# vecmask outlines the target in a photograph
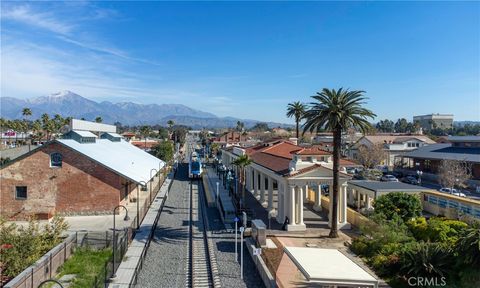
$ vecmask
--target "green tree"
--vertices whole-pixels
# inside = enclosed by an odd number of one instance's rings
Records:
[[[153,147],[153,151],[152,153],[158,158],[166,162],[170,162],[173,158],[174,154],[174,147],[172,142],[170,141],[162,141],[157,145]]]
[[[236,128],[237,131],[242,132],[244,129],[244,123],[240,121],[237,121]]]
[[[317,92],[317,95],[311,97],[316,101],[309,104],[310,108],[305,111],[304,117],[306,120],[303,126],[303,134],[307,131],[313,132],[318,131],[323,128],[333,132],[334,143],[333,154],[333,171],[332,200],[333,207],[332,212],[332,225],[329,237],[338,238],[338,229],[337,225],[338,213],[338,209],[337,205],[338,201],[339,177],[339,167],[341,147],[341,137],[343,132],[350,128],[355,128],[365,133],[372,127],[366,119],[375,117],[376,115],[368,109],[362,107],[366,98],[363,91],[351,91],[341,88],[337,90],[324,88],[321,92]]]
[[[169,120],[168,119],[167,124],[169,128],[170,131],[174,125],[175,124],[173,120]]]
[[[143,137],[144,137],[145,143],[145,149],[147,149],[147,137],[151,134],[152,130],[150,126],[146,125],[145,125],[141,127],[140,128],[140,132]]]
[[[298,101],[290,103],[287,106],[287,112],[286,116],[290,118],[293,117],[295,118],[296,128],[296,137],[298,140],[299,136],[299,125],[302,118],[305,112],[306,108],[306,106],[302,103]]]
[[[102,123],[103,121],[102,117],[99,116],[95,118],[95,122],[98,123]]]
[[[379,197],[374,201],[373,206],[375,210],[375,214],[381,214],[385,216],[387,220],[393,219],[394,216],[397,215],[405,221],[412,219],[421,215],[422,208],[420,200],[417,195],[408,194],[403,192],[392,192],[385,195]]]
[[[268,131],[269,129],[268,124],[263,122],[258,122],[260,123],[256,123],[251,129],[253,131],[260,131],[258,132]]]
[[[394,132],[394,122],[390,120],[387,119],[379,121],[376,125],[376,129],[381,132],[388,132],[386,133]]]
[[[27,133],[29,129],[28,118],[29,117],[33,114],[32,113],[31,109],[26,107],[22,109],[22,114],[24,118],[24,126],[23,124],[24,131],[22,131],[26,134]]]
[[[239,181],[241,185],[242,197],[242,205],[244,205],[245,201],[245,168],[252,163],[252,160],[246,154],[239,157],[232,162],[233,165],[237,166],[240,170],[240,174]]]
[[[408,125],[408,121],[404,118],[400,118],[402,119],[398,119],[394,126],[395,132],[398,133],[403,133],[407,132]]]

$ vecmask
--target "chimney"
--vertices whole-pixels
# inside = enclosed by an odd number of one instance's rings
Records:
[[[294,137],[290,137],[292,138],[289,138],[289,141],[293,143],[294,145],[298,145],[298,139]]]

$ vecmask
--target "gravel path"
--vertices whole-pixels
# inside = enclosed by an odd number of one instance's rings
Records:
[[[186,281],[187,246],[188,242],[189,200],[189,183],[187,175],[188,168],[186,165],[182,165],[178,172],[172,185],[167,199],[155,231],[153,239],[147,252],[143,267],[139,275],[136,287],[185,287]]]
[[[168,197],[159,220],[142,269],[139,275],[136,287],[186,287],[186,271],[188,240],[189,202],[189,197],[188,165],[182,165],[178,171],[169,193]],[[235,260],[234,249],[234,235],[226,232],[216,208],[207,208],[207,213],[209,220],[210,237],[214,245],[219,275],[222,287],[228,288],[245,287],[264,287],[263,283],[245,246],[244,249],[244,280],[240,279],[240,262]]]

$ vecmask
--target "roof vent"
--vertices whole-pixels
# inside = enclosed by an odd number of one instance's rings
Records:
[[[89,131],[73,130],[69,132],[65,134],[64,134],[63,138],[66,139],[71,139],[76,141],[80,143],[95,143],[96,141],[97,136]]]
[[[109,132],[101,134],[100,138],[103,139],[107,139],[113,142],[120,142],[122,138],[122,136],[116,133],[112,133]]]

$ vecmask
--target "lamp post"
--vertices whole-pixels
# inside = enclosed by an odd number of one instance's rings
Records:
[[[152,184],[153,180],[152,179],[152,171],[156,171],[155,175],[156,174],[160,173],[159,172],[157,169],[153,168],[152,168],[150,172],[150,204],[152,201]],[[159,179],[159,183],[160,185],[160,181]]]
[[[421,185],[421,177],[423,173],[423,171],[417,170],[418,180],[418,185]]]
[[[219,202],[219,183],[217,180],[216,185],[216,193],[217,207],[219,207],[218,200]]]
[[[113,245],[112,253],[113,263],[113,273],[112,278],[114,278],[116,277],[115,270],[115,262],[116,240],[116,236],[115,217],[115,212],[117,208],[121,208],[122,207],[125,209],[126,213],[125,218],[124,216],[124,221],[126,221],[130,220],[129,216],[128,215],[128,210],[125,206],[121,205],[117,205],[113,210],[113,235],[112,239]]]
[[[139,188],[137,185],[137,202],[136,200],[137,204],[137,231],[139,228],[139,201],[140,203],[139,194]],[[147,187],[147,183],[144,181],[139,181],[141,182],[137,182],[141,184],[143,183],[144,184],[142,188],[148,189],[145,187]]]
[[[54,284],[61,286],[59,287],[64,288],[64,286],[58,281],[53,279],[49,279],[47,280],[46,280],[40,283],[37,287],[38,288],[39,288],[44,284],[50,282],[56,283]]]

